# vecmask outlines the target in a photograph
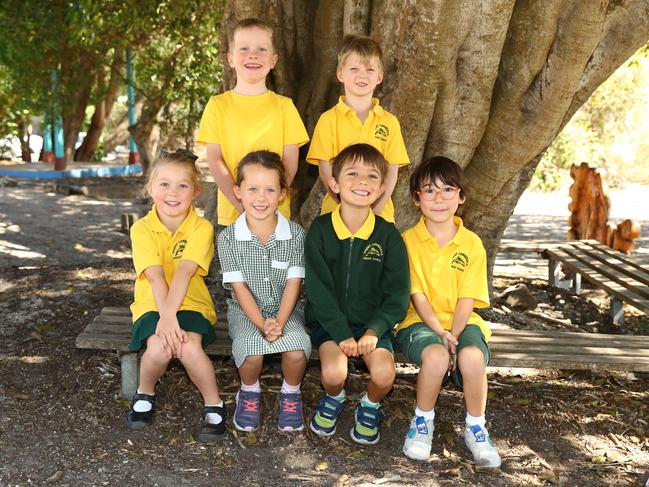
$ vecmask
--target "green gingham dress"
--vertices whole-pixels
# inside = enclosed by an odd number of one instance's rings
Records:
[[[304,230],[298,224],[289,221],[278,212],[277,228],[264,246],[249,230],[244,211],[235,222],[220,233],[218,239],[218,252],[223,272],[223,287],[231,291],[231,282],[245,282],[253,295],[264,318],[277,316],[287,279],[304,277]],[[303,350],[308,358],[311,352],[311,341],[304,327],[304,315],[302,305],[299,301],[284,327],[282,338],[269,343],[240,307],[235,297],[232,294],[228,301],[228,320],[229,334],[232,340],[232,353],[237,367],[241,366],[248,355],[264,355],[296,350]]]

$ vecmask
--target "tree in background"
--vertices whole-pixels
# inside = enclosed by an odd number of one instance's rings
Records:
[[[391,0],[285,1],[229,0],[226,6],[222,31],[223,52],[228,43],[224,32],[239,18],[258,16],[274,24],[280,59],[272,75],[272,88],[294,99],[311,133],[319,114],[334,104],[340,90],[335,77],[337,45],[346,31],[372,35],[385,49],[385,79],[379,92],[383,105],[399,117],[410,157],[415,164],[432,155],[445,155],[459,162],[465,169],[470,191],[463,213],[464,221],[482,237],[491,263],[512,210],[527,185],[545,149],[592,92],[621,64],[649,39],[649,3],[643,0],[547,0],[445,0],[430,2]],[[308,224],[319,209],[322,189],[311,172],[303,171],[298,178],[298,194],[294,201],[299,207],[302,222]],[[411,169],[402,171],[394,196],[399,228],[413,224],[417,216],[408,196],[407,183]],[[232,73],[225,74],[226,86],[232,86]]]
[[[646,136],[649,131],[649,120],[646,116],[649,106],[649,44],[646,44],[598,88],[572,118],[545,153],[535,173],[531,188],[543,190],[552,190],[567,186],[570,181],[569,172],[570,165],[588,162],[591,166],[607,168],[609,185],[617,188],[630,183],[649,184],[649,141]]]

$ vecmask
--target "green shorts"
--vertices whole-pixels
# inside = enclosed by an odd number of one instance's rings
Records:
[[[184,331],[193,332],[202,335],[202,346],[204,348],[216,339],[216,334],[213,326],[201,313],[193,311],[182,310],[178,311],[176,315],[180,326]],[[159,313],[152,311],[144,314],[133,324],[132,339],[129,347],[129,351],[137,351],[146,347],[146,342],[149,337],[155,333],[159,319]]]
[[[397,346],[409,361],[421,367],[421,360],[424,349],[430,345],[435,344],[443,345],[442,338],[423,323],[417,323],[397,332],[396,339]],[[490,360],[490,353],[488,345],[482,332],[479,326],[469,324],[465,328],[459,338],[456,350],[458,358],[463,347],[472,346],[476,347],[482,351],[484,358],[484,363],[486,367]],[[458,386],[462,387],[462,378],[458,364],[452,376],[454,381]]]
[[[325,341],[335,341],[328,333],[328,332],[318,325],[311,325],[311,330],[310,335],[312,344],[315,349],[319,348]],[[394,355],[394,339],[391,331],[389,331],[380,337],[375,348],[382,348],[387,350]],[[360,339],[365,333],[366,329],[360,326],[351,325],[353,336],[356,340]]]

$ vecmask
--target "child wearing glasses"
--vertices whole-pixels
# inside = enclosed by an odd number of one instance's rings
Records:
[[[405,320],[396,326],[396,343],[408,359],[420,366],[417,382],[416,409],[405,438],[403,452],[409,458],[425,461],[429,459],[434,430],[435,406],[441,387],[449,375],[459,387],[463,387],[466,409],[465,442],[478,465],[495,468],[500,466],[501,460],[485,426],[485,412],[487,396],[487,382],[486,369],[490,356],[489,347],[490,329],[472,309],[489,307],[485,250],[479,237],[463,226],[462,220],[455,213],[466,197],[462,167],[446,157],[434,157],[417,166],[410,180],[410,194],[423,215],[417,224],[402,234],[408,251],[411,280],[411,302]]]

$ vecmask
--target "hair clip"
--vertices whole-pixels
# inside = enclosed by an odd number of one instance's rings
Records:
[[[199,157],[187,149],[181,148],[177,148],[173,153],[164,149],[160,149],[159,153],[159,157],[162,158],[168,157],[172,155],[179,155],[183,157],[191,159],[194,164]]]

